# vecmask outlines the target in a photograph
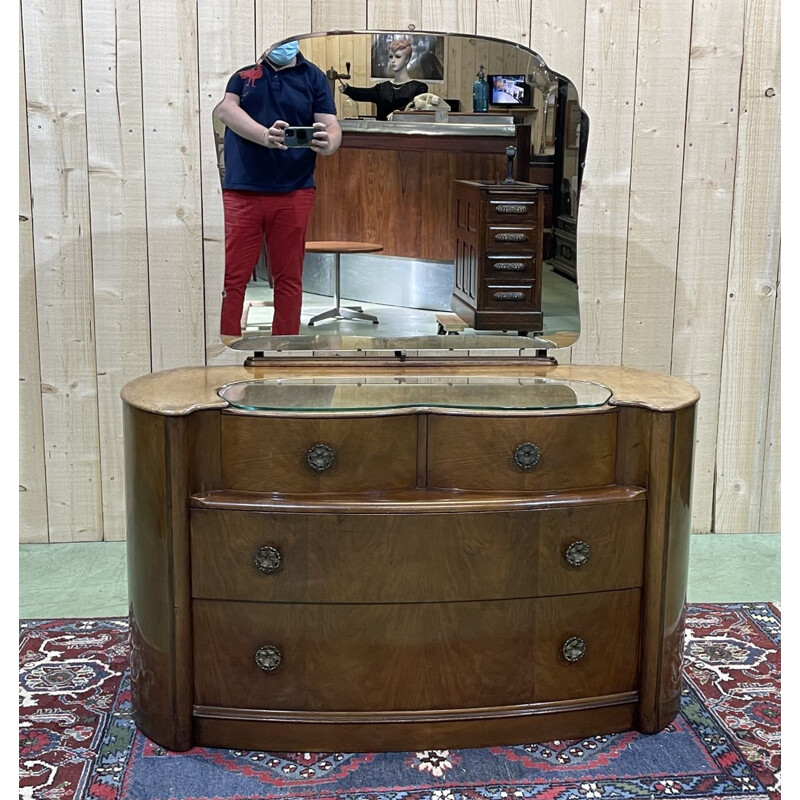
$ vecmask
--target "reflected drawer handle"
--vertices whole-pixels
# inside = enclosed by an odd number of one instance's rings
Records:
[[[581,637],[571,637],[566,640],[562,646],[561,653],[567,662],[574,663],[580,660],[585,656],[586,650],[586,643]]]
[[[306,460],[309,467],[316,472],[320,473],[329,469],[334,465],[335,457],[333,450],[328,446],[324,444],[318,444],[311,447],[306,454]]]
[[[257,650],[255,654],[255,661],[259,668],[266,672],[274,672],[281,665],[282,659],[282,655],[278,647],[271,645],[264,645]]]
[[[498,214],[508,214],[515,215],[526,214],[528,210],[528,206],[524,205],[515,205],[506,204],[495,206],[495,209]]]
[[[528,242],[528,236],[523,233],[497,233],[494,237],[495,241],[502,242]]]
[[[510,261],[504,262],[494,263],[491,265],[493,269],[500,271],[524,271],[528,265],[523,262],[515,262]]]
[[[276,572],[281,566],[282,558],[279,550],[272,546],[262,546],[255,554],[253,560],[254,565],[264,574],[268,574]]]
[[[493,299],[500,301],[521,301],[525,299],[525,293],[518,291],[502,291],[502,292],[493,292]]]
[[[587,542],[580,540],[570,543],[565,552],[565,558],[568,563],[575,568],[579,568],[585,565],[590,560],[591,551]]]
[[[538,447],[534,444],[526,442],[518,445],[514,451],[514,460],[519,467],[524,470],[529,470],[536,466],[539,462],[541,457],[541,453]]]

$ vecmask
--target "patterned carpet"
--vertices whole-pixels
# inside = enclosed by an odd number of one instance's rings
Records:
[[[763,604],[690,605],[687,615],[685,676],[681,715],[665,731],[651,737],[633,733],[596,736],[581,740],[482,749],[396,753],[275,753],[197,748],[182,754],[168,753],[139,734],[131,721],[126,620],[34,620],[20,624],[20,798],[50,800],[268,800],[299,798],[330,800],[602,800],[606,798],[763,800],[780,799],[780,615],[775,605]]]

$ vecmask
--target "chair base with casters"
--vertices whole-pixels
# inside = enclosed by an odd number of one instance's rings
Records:
[[[332,253],[334,257],[334,279],[333,308],[312,317],[307,324],[312,327],[320,322],[334,319],[357,320],[371,322],[375,325],[379,323],[378,318],[373,315],[365,313],[361,306],[342,306],[340,292],[340,259],[342,253],[364,253],[377,252],[383,249],[382,245],[369,243],[334,241],[306,242],[306,252],[321,253]]]

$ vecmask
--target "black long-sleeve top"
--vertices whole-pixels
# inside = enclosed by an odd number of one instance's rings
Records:
[[[387,120],[389,114],[397,110],[403,110],[417,95],[429,92],[428,85],[419,81],[413,80],[400,84],[395,84],[390,81],[385,81],[369,88],[361,88],[348,86],[342,91],[345,95],[358,102],[373,102],[376,106],[376,120]]]

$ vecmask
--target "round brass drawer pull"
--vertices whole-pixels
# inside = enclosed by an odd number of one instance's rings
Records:
[[[278,669],[282,661],[282,655],[278,647],[271,645],[264,645],[257,650],[255,654],[255,661],[259,668],[266,672],[272,672]]]
[[[586,652],[586,643],[581,637],[571,637],[564,642],[561,650],[562,654],[567,662],[574,663],[583,658]]]
[[[541,457],[541,453],[538,447],[534,444],[527,442],[518,445],[514,451],[514,460],[519,467],[524,470],[529,470],[536,466],[539,462]]]
[[[308,449],[306,456],[306,460],[309,467],[316,472],[320,473],[329,469],[334,465],[335,457],[333,450],[328,445],[322,444],[317,444]]]
[[[591,551],[588,543],[582,540],[578,540],[570,544],[565,551],[565,558],[568,563],[575,568],[579,568],[585,565],[590,560]]]
[[[255,567],[265,574],[273,573],[280,569],[282,561],[282,557],[280,551],[276,548],[272,546],[262,546],[255,554],[253,560]]]

